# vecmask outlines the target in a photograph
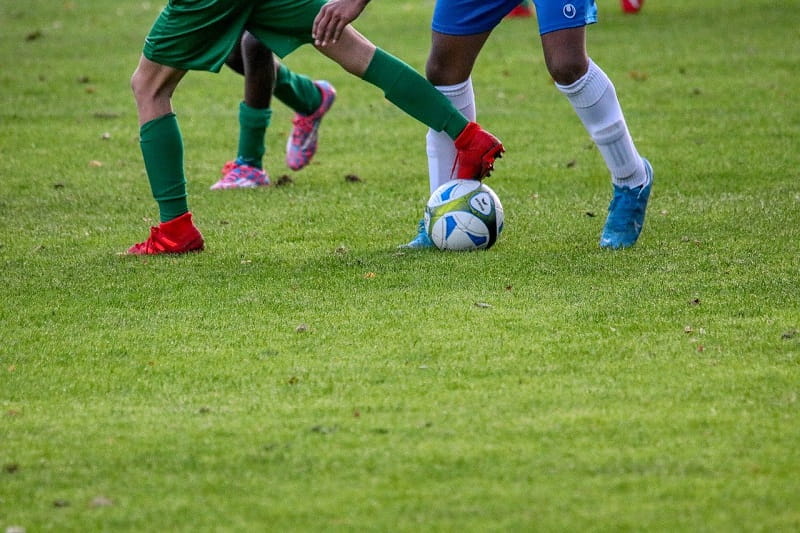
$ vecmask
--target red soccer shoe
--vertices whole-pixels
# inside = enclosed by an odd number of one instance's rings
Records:
[[[622,11],[626,13],[638,13],[642,8],[644,0],[621,0],[621,5]]]
[[[137,255],[180,254],[195,251],[201,251],[204,247],[204,240],[198,229],[193,225],[191,213],[187,212],[175,219],[160,224],[151,228],[149,237],[146,241],[134,245],[129,248],[127,253]]]
[[[496,158],[500,158],[505,150],[499,139],[484,130],[476,122],[470,122],[455,140],[455,146],[457,150],[456,162],[457,170],[456,178],[464,179],[480,180],[490,175]]]

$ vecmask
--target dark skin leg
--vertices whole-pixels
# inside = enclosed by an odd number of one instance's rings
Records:
[[[482,48],[489,36],[490,32],[464,36],[456,36],[443,34],[433,31],[432,36],[431,48],[426,66],[426,76],[433,85],[455,85],[466,81],[470,76],[476,60]],[[542,47],[548,72],[555,81],[562,85],[570,85],[579,79],[588,71],[588,57],[585,44],[585,27],[578,27],[548,33],[541,36]]]
[[[455,85],[466,81],[469,77],[479,53],[491,32],[465,36],[456,36],[443,34],[433,31],[432,36],[430,53],[426,64],[426,77],[434,85]]]
[[[255,37],[246,31],[240,40],[239,46],[235,46],[225,63],[234,71],[245,76],[244,93],[244,102],[250,107],[256,109],[265,109],[270,107],[272,94],[274,87],[276,71],[278,64],[271,51],[267,48]]]
[[[588,70],[589,63],[585,40],[585,27],[577,27],[548,33],[541,36],[541,40],[546,64],[551,77],[560,85],[570,85],[582,77]]]

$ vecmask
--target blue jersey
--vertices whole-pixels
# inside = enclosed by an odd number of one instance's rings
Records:
[[[491,31],[515,7],[520,4],[520,0],[436,0],[433,16],[432,29],[437,32],[450,35],[469,35]],[[534,0],[540,35],[558,30],[584,26],[597,21],[597,8],[594,0]]]

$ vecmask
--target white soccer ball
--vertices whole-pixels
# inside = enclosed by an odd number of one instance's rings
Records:
[[[436,247],[442,250],[464,251],[482,249],[487,249],[494,245],[503,228],[504,214],[500,200],[491,188],[477,180],[454,179],[442,185],[434,191],[427,203],[424,216],[425,229],[429,237]]]

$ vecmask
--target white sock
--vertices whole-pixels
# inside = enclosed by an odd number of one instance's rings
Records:
[[[430,191],[432,192],[441,185],[450,180],[456,156],[456,151],[453,140],[444,132],[440,132],[430,129],[426,137],[426,145],[428,160]],[[476,113],[475,98],[471,78],[459,84],[436,87],[449,101],[471,121],[475,121]]]
[[[635,147],[623,115],[614,86],[606,74],[590,59],[588,72],[573,84],[565,86],[556,84],[557,88],[567,97],[600,151],[611,174],[612,181],[615,185],[634,188],[647,182],[647,177],[643,161]]]

